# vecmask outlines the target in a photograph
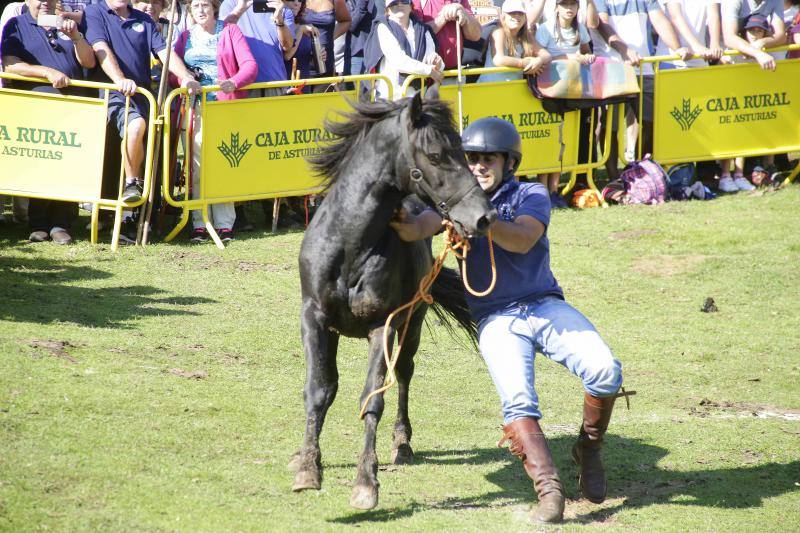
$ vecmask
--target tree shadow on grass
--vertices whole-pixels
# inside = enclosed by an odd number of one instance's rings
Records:
[[[642,441],[613,436],[608,436],[604,452],[610,491],[606,503],[596,507],[580,498],[577,488],[577,471],[570,458],[574,437],[562,436],[550,440],[550,446],[568,496],[566,523],[604,522],[620,511],[667,503],[671,504],[724,509],[760,508],[765,499],[800,490],[794,484],[800,475],[800,460],[784,464],[770,463],[712,470],[676,471],[658,468],[657,463],[670,452]],[[333,519],[333,523],[352,524],[391,521],[408,517],[419,511],[479,509],[497,508],[536,503],[531,483],[518,460],[509,455],[507,451],[495,448],[480,448],[469,450],[420,451],[415,453],[415,463],[451,468],[497,463],[503,465],[485,477],[500,490],[470,496],[446,498],[439,501],[413,502],[404,506],[355,513]]]
[[[211,298],[172,296],[160,289],[150,286],[137,285],[91,288],[68,285],[69,282],[107,279],[113,277],[110,273],[90,267],[73,266],[68,263],[40,258],[0,257],[0,291],[3,295],[4,305],[0,307],[0,320],[46,324],[58,322],[75,324],[83,326],[128,329],[133,327],[126,322],[147,316],[184,315],[198,315],[193,311],[176,307],[215,302]]]

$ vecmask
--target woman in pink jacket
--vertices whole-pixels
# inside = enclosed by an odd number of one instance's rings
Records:
[[[228,24],[217,19],[220,5],[220,0],[190,0],[189,13],[194,22],[193,26],[181,34],[175,44],[175,53],[181,57],[188,68],[193,71],[202,86],[220,85],[221,91],[207,93],[207,101],[245,98],[248,93],[241,88],[255,81],[258,71],[258,66],[240,29],[234,24]],[[209,218],[223,242],[228,242],[233,239],[233,226],[235,219],[234,203],[213,204],[209,211]],[[199,103],[194,112],[192,166],[192,191],[199,191],[200,167],[200,145],[202,137]],[[201,212],[194,211],[192,217],[194,229],[191,240],[194,244],[208,241],[208,233],[203,225]]]

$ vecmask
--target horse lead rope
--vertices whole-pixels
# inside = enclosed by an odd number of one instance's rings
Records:
[[[383,386],[371,392],[363,402],[360,411],[359,418],[363,419],[366,413],[367,406],[372,398],[378,394],[382,394],[396,384],[395,367],[416,305],[421,302],[431,305],[433,301],[430,291],[442,268],[448,254],[452,252],[456,258],[462,261],[462,276],[466,290],[475,297],[483,297],[491,293],[495,286],[497,277],[491,230],[487,234],[489,249],[492,279],[488,288],[481,292],[476,292],[468,283],[466,261],[469,250],[468,240],[462,239],[458,242],[452,221],[443,221],[446,228],[445,241],[445,246],[435,260],[430,271],[420,281],[418,290],[411,301],[399,307],[388,315],[384,325],[383,340],[384,359],[387,365],[387,374]],[[396,351],[391,351],[389,335],[390,327],[396,315],[403,311],[407,310],[402,331],[399,337]]]

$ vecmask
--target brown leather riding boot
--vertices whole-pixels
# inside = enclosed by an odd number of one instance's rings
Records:
[[[601,503],[605,500],[607,492],[606,478],[601,456],[603,437],[608,427],[615,401],[617,396],[601,398],[585,393],[584,401],[583,420],[578,440],[573,447],[572,453],[575,461],[580,467],[580,478],[579,483],[581,492],[585,498],[594,503]]]
[[[564,490],[554,463],[545,437],[541,430],[538,420],[533,418],[520,418],[504,426],[502,439],[498,442],[498,446],[502,446],[506,441],[510,441],[509,451],[521,459],[527,474],[533,481],[533,486],[537,493],[539,501],[538,505],[532,513],[533,519],[539,522],[552,523],[561,521],[563,517],[565,502]]]

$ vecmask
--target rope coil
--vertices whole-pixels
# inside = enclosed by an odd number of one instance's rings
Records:
[[[481,292],[477,292],[468,284],[466,260],[470,248],[468,240],[460,238],[457,234],[451,221],[443,221],[446,228],[444,248],[435,259],[431,269],[420,281],[418,289],[411,301],[399,307],[389,314],[384,324],[383,341],[384,358],[387,366],[387,374],[383,386],[371,392],[363,402],[360,411],[359,418],[363,420],[368,405],[371,399],[378,394],[382,394],[396,384],[395,368],[412,316],[417,304],[421,302],[430,305],[434,302],[430,290],[439,274],[448,255],[452,252],[457,259],[462,261],[462,276],[466,290],[475,297],[483,297],[492,292],[496,283],[496,266],[494,256],[491,229],[487,234],[489,249],[492,279],[488,288]],[[390,328],[395,316],[406,310],[405,321],[397,345],[396,351],[392,350],[390,344]]]

